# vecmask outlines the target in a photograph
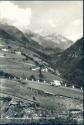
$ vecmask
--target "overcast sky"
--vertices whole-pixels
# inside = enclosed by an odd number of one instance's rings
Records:
[[[1,1],[0,4],[0,21],[7,22],[12,25],[16,26],[22,30],[23,29],[30,29],[30,30],[41,34],[44,35],[47,33],[56,33],[61,34],[66,37],[74,41],[80,38],[83,34],[83,2],[81,1],[45,1],[9,1]]]

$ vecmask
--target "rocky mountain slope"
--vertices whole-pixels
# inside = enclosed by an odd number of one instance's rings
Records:
[[[70,81],[72,83],[74,83],[80,85],[84,85],[83,78],[83,71],[84,67],[83,63],[84,59],[83,50],[83,38],[80,39],[74,44],[69,48],[62,53],[58,58],[58,60],[55,59],[54,62],[53,66],[54,66],[61,72],[63,77]]]

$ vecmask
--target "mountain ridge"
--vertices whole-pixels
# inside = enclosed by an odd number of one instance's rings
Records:
[[[76,83],[80,85],[80,84],[82,85],[84,84],[83,81],[83,70],[84,68],[83,63],[84,59],[83,50],[83,42],[84,38],[82,36],[82,38],[76,41],[76,43],[75,43],[69,48],[63,52],[57,61],[56,64],[54,64],[58,70],[62,73],[62,76],[73,83],[77,84]]]

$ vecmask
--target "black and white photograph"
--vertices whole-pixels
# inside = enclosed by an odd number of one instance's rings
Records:
[[[5,1],[1,0],[0,3],[0,125],[4,124],[13,125],[17,124],[22,125],[20,124],[27,125],[83,125],[83,100],[84,78],[84,74],[83,70],[84,68],[83,37],[83,0],[72,1],[64,0],[65,1],[58,0],[50,1],[46,0],[40,1],[41,0],[34,1],[36,0],[20,1]]]

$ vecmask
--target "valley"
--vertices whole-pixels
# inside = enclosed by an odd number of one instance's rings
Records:
[[[50,54],[45,51],[44,52],[44,48],[35,41],[30,38],[32,37],[27,36],[23,33],[14,27],[8,26],[7,27],[1,26],[0,29],[0,117],[1,115],[0,123],[6,123],[4,122],[11,123],[12,121],[15,123],[29,123],[34,122],[35,124],[38,123],[46,123],[50,124],[52,121],[53,125],[55,123],[65,123],[63,124],[72,123],[78,123],[82,124],[83,120],[83,85],[77,83],[78,86],[75,85],[74,82],[71,82],[63,77],[64,74],[62,74],[64,70],[60,68],[60,63],[65,60],[60,60],[64,57],[63,54],[66,50],[60,53],[61,57],[58,57],[57,52],[55,54],[55,48],[54,51],[54,55],[52,57],[55,62],[55,64],[51,62],[51,58]],[[53,80],[56,80],[60,82],[61,86],[52,85]],[[57,75],[56,70],[57,70],[63,75]],[[53,48],[49,50],[51,54],[51,50],[53,51]],[[75,112],[73,113],[74,117],[72,116],[72,112]],[[55,59],[60,59],[56,61]],[[62,72],[60,71],[63,70]]]

